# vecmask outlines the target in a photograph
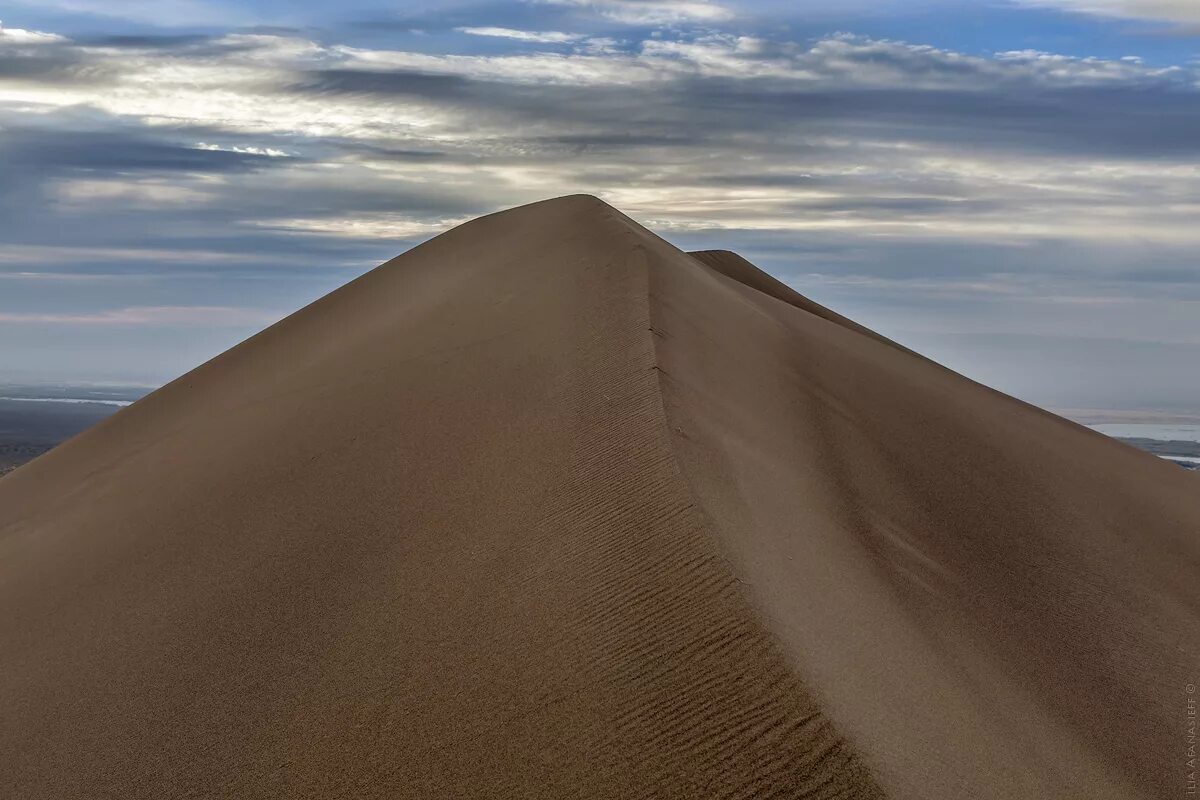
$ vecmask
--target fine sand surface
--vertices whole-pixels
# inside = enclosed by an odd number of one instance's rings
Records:
[[[477,219],[406,253],[133,405],[0,481],[0,795],[24,798],[761,798],[1157,798],[1184,795],[1188,682],[1200,683],[1200,484],[1194,474],[970,382],[812,303],[730,253],[684,254],[594,198],[575,195]]]

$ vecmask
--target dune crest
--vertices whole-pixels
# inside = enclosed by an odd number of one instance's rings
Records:
[[[1197,663],[1199,514],[1193,475],[968,381],[807,300],[731,253],[684,254],[598,199],[574,195],[476,219],[390,261],[0,480],[0,772],[14,797],[813,797],[1156,797],[1181,788],[1184,687]]]

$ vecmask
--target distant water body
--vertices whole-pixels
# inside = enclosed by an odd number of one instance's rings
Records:
[[[1097,431],[1116,438],[1141,438],[1165,441],[1185,441],[1200,442],[1200,424],[1176,423],[1102,423],[1087,426]]]
[[[1153,422],[1112,422],[1088,424],[1090,428],[1106,435],[1126,441],[1157,456],[1186,465],[1197,465],[1190,468],[1200,469],[1200,423],[1190,422],[1157,421]]]

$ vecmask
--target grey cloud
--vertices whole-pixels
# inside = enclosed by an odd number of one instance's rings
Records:
[[[739,186],[752,187],[807,188],[830,186],[833,182],[830,178],[805,174],[770,173],[731,173],[727,174],[701,176],[699,182],[703,185],[715,187],[734,187]]]
[[[944,147],[965,147],[1034,154],[1161,159],[1200,155],[1200,92],[1177,85],[1133,82],[1128,85],[1062,87],[1000,82],[978,88],[796,88],[773,79],[687,78],[663,84],[623,86],[522,85],[408,70],[389,71],[339,69],[308,72],[286,87],[297,93],[406,98],[516,123],[507,138],[520,139],[524,130],[536,142],[612,150],[659,144],[682,147],[738,134],[785,153],[798,136],[852,136],[864,141],[909,141]],[[564,129],[551,135],[536,134],[549,124]]]
[[[113,81],[117,70],[109,65],[97,63],[70,49],[47,45],[35,53],[9,52],[0,49],[0,85],[6,82],[35,83],[49,85],[100,85]]]
[[[407,3],[390,13],[365,16],[353,21],[350,25],[363,31],[445,31],[464,26],[493,26],[529,30],[561,29],[567,27],[603,34],[627,29],[624,25],[594,14],[584,7],[517,0],[493,0],[489,2],[449,2],[444,1],[435,3]]]
[[[80,44],[92,47],[114,48],[140,50],[166,50],[191,49],[198,45],[211,43],[215,37],[197,34],[179,35],[163,35],[117,35],[83,38],[76,41]]]
[[[0,150],[11,167],[37,171],[43,175],[79,170],[111,175],[139,172],[180,172],[213,173],[242,172],[282,166],[280,162],[290,160],[288,156],[267,156],[261,154],[218,149],[204,149],[156,139],[140,132],[80,131],[10,127],[5,130]]]
[[[1003,86],[977,90],[861,89],[802,91],[749,87],[724,81],[692,84],[685,91],[681,104],[703,110],[706,122],[730,130],[739,119],[753,118],[757,126],[816,134],[861,136],[865,139],[925,142],[938,145],[980,147],[1034,154],[1061,154],[1140,158],[1158,158],[1200,154],[1200,92],[1146,87],[1009,89]]]
[[[1191,0],[1017,0],[1026,5],[1048,7],[1102,16],[1161,21],[1186,25],[1200,24],[1200,8]]]
[[[336,145],[336,149],[347,156],[384,162],[424,163],[445,162],[455,160],[455,155],[449,152],[430,149],[424,150],[382,146],[358,142],[341,142]]]
[[[683,147],[696,146],[702,142],[701,137],[693,132],[682,131],[674,134],[664,133],[607,132],[564,134],[533,137],[532,141],[549,146],[567,148],[575,152],[607,152],[646,147]]]
[[[446,100],[465,97],[472,81],[456,75],[434,74],[412,70],[395,70],[389,71],[342,69],[311,70],[298,76],[286,88],[297,93],[407,96]]]

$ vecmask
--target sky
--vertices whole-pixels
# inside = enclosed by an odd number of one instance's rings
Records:
[[[316,3],[267,0],[8,0],[0,24],[0,382],[163,383],[376,265],[467,218],[523,203],[579,191],[598,195],[681,247],[734,249],[805,294],[970,376],[1045,407],[1200,412],[1200,2],[1185,0],[535,0]]]

